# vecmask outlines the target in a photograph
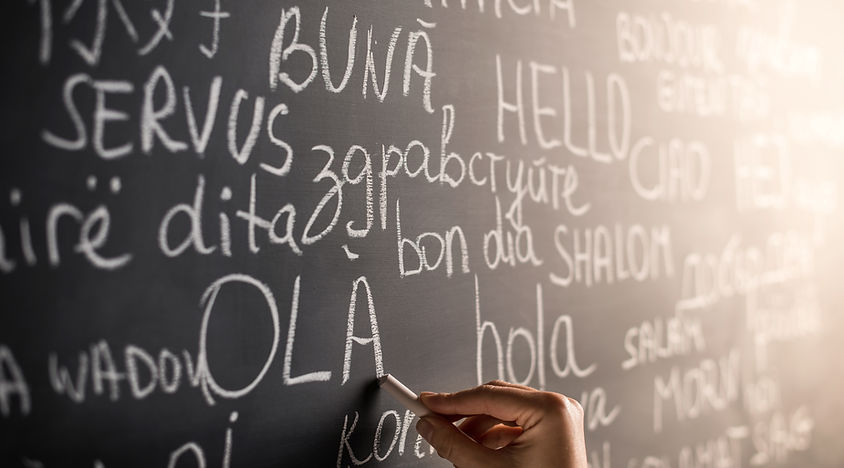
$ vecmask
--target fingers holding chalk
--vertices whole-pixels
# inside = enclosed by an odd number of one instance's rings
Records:
[[[416,394],[390,374],[386,374],[378,379],[379,387],[384,389],[395,399],[405,407],[413,412],[421,418],[432,414],[432,412],[421,402]]]

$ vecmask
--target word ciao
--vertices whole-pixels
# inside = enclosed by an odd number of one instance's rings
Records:
[[[61,364],[56,353],[50,353],[48,367],[51,385],[55,392],[67,396],[72,402],[83,403],[91,396],[105,396],[111,401],[119,401],[122,389],[128,387],[128,395],[134,399],[143,399],[155,392],[174,393],[184,386],[199,387],[208,405],[214,405],[217,399],[236,399],[246,396],[263,381],[275,361],[281,342],[280,320],[277,303],[269,286],[247,275],[230,274],[213,282],[202,295],[203,312],[195,357],[187,349],[178,354],[165,348],[156,353],[151,353],[136,345],[126,345],[121,351],[122,356],[116,358],[112,348],[105,340],[92,344],[88,350],[79,352],[75,369]],[[265,301],[265,309],[257,312],[267,314],[271,320],[272,326],[269,350],[263,361],[255,363],[258,370],[249,383],[238,388],[228,388],[219,383],[208,357],[209,346],[237,346],[227,341],[212,341],[208,334],[209,323],[218,314],[227,312],[217,310],[216,301],[219,294],[233,288],[242,293],[246,290],[257,292]],[[345,346],[342,358],[342,386],[350,378],[354,345],[371,347],[373,367],[377,376],[383,375],[382,345],[371,290],[366,276],[353,281],[346,323]],[[335,374],[329,370],[309,372],[293,375],[294,347],[300,300],[300,277],[294,280],[281,374],[283,385],[290,386],[313,382],[331,381]],[[359,314],[369,322],[370,335],[355,336],[355,321]],[[250,337],[251,342],[260,338]]]
[[[705,145],[698,141],[685,141],[675,138],[663,143],[657,144],[651,137],[645,137],[637,141],[630,152],[629,169],[630,182],[636,194],[645,200],[673,202],[702,201],[707,194],[710,182],[712,161],[709,151]]]

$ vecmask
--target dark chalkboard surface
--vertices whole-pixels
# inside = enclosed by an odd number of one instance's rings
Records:
[[[584,405],[591,468],[790,466],[842,467],[842,382],[841,197],[844,114],[841,7],[831,2],[727,0],[613,2],[576,0],[254,1],[5,0],[2,4],[2,124],[0,128],[0,450],[4,466],[51,467],[444,466],[414,429],[416,418],[375,387],[375,377],[390,372],[415,390],[452,391],[499,378],[571,395]]]

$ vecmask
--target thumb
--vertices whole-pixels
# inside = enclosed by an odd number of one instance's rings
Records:
[[[462,432],[455,426],[439,416],[434,415],[422,418],[416,425],[417,432],[436,450],[441,457],[462,468],[483,467],[493,467],[498,465],[498,458],[495,452],[477,443]]]

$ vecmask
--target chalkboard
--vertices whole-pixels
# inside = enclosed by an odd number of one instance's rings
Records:
[[[414,390],[454,391],[500,378],[570,395],[583,405],[591,468],[784,466],[837,467],[844,465],[841,290],[844,117],[841,4],[819,1],[695,0],[603,1],[570,0],[254,1],[5,0],[2,4],[2,109],[0,175],[0,465],[28,467],[124,467],[447,466],[415,432],[416,417],[376,388],[375,377],[391,372]]]

